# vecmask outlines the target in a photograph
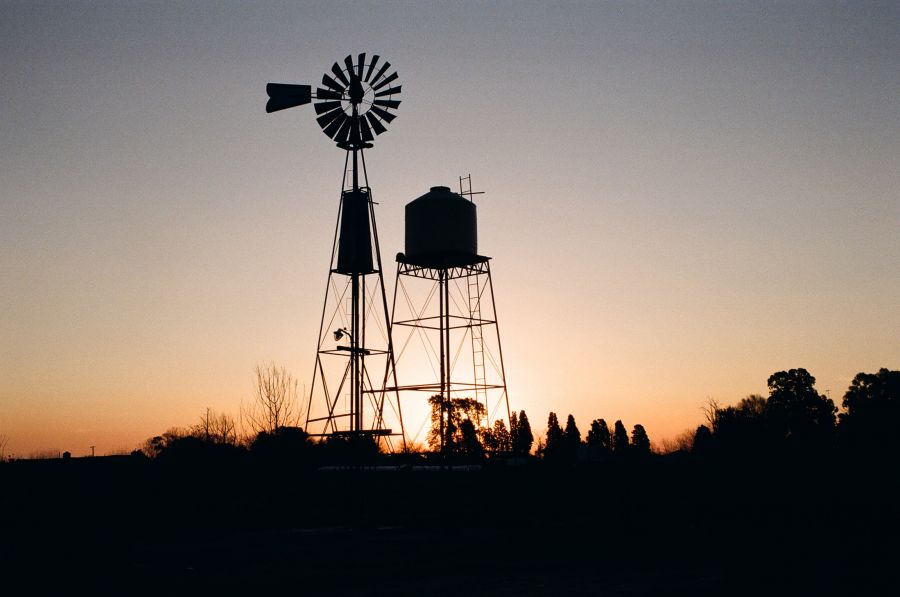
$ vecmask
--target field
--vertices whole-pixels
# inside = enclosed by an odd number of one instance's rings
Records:
[[[18,462],[0,465],[3,577],[29,584],[34,592],[89,589],[133,595],[177,591],[259,594],[263,591],[344,595],[628,595],[891,594],[898,587],[896,574],[899,501],[896,476],[859,466],[838,477],[833,464],[801,467],[752,464],[731,467],[676,458],[558,469],[538,465],[487,467],[481,470],[289,470],[257,467],[245,462],[221,462],[196,466],[122,457]]]

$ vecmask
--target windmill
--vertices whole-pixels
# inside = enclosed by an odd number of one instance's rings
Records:
[[[375,137],[385,132],[396,116],[401,89],[396,72],[391,70],[391,64],[374,54],[369,61],[365,52],[355,58],[349,54],[342,63],[335,62],[314,91],[311,85],[268,83],[267,113],[312,103],[322,131],[346,152],[340,202],[318,339],[315,367],[308,399],[305,429],[313,436],[384,441],[388,449],[394,449],[392,438],[404,438],[402,417],[396,389],[388,389],[389,381],[396,387],[390,324],[372,196],[366,173],[364,150],[372,148]]]

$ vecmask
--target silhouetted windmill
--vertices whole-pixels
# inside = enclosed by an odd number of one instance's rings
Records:
[[[368,437],[384,441],[392,448],[391,437],[404,437],[401,410],[396,390],[386,390],[390,378],[395,378],[388,309],[371,190],[368,184],[363,150],[373,147],[372,142],[396,116],[401,88],[389,63],[374,54],[369,62],[364,52],[355,61],[349,54],[341,64],[335,62],[313,94],[311,85],[269,83],[266,88],[270,98],[265,109],[269,113],[314,102],[317,121],[327,136],[346,152],[340,203],[318,341],[316,361],[307,409],[306,430],[313,436]],[[350,346],[334,345],[345,338]]]

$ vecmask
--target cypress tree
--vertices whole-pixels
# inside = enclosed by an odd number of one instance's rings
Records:
[[[620,419],[614,423],[614,429],[611,446],[614,453],[621,455],[625,453],[629,448],[629,439],[627,431]]]

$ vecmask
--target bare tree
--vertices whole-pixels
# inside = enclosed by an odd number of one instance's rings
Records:
[[[248,404],[241,403],[241,427],[256,435],[262,432],[272,434],[282,427],[296,426],[299,422],[299,411],[297,387],[298,383],[284,367],[277,367],[271,363],[265,367],[257,366],[255,370],[256,376],[255,392]]]
[[[233,445],[237,443],[237,437],[236,426],[234,418],[224,413],[218,413],[214,410],[207,407],[199,423],[192,428],[193,435],[209,443]]]
[[[669,454],[679,452],[683,452],[688,453],[692,451],[696,429],[686,429],[674,437],[662,439],[658,444],[654,443],[653,451],[658,454]]]
[[[6,447],[9,442],[9,437],[5,434],[0,433],[0,462],[4,461],[6,456],[5,451]]]
[[[717,419],[721,408],[718,402],[714,399],[710,397],[707,397],[707,401],[705,405],[701,407],[702,411],[710,429],[714,428]]]

